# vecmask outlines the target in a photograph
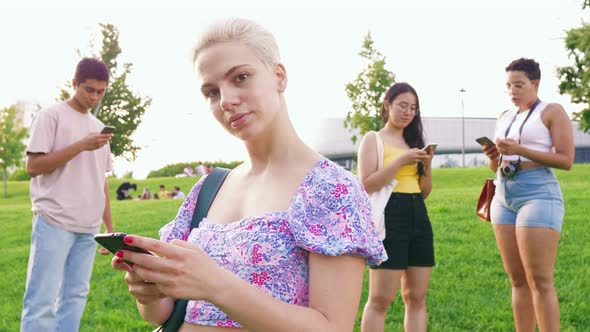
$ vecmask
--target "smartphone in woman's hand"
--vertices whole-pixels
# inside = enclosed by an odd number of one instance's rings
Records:
[[[476,143],[477,141],[481,146],[488,145],[490,146],[495,144],[492,140],[485,136],[484,136],[476,139]]]
[[[127,250],[142,253],[148,254],[152,255],[152,253],[146,250],[126,244],[124,241],[126,234],[118,232],[119,233],[108,233],[96,234],[94,237],[95,241],[114,254],[120,250]]]
[[[433,155],[437,147],[437,144],[433,143],[429,143],[431,144],[426,145],[422,150],[427,152],[429,154]]]

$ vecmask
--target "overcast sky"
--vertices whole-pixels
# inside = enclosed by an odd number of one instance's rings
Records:
[[[557,90],[556,67],[571,65],[564,47],[565,30],[581,25],[590,12],[581,10],[582,0],[410,1],[292,1],[280,6],[280,1],[129,1],[105,0],[88,2],[67,0],[35,1],[22,0],[13,4],[0,3],[0,44],[2,48],[0,66],[0,108],[24,100],[47,105],[54,101],[63,85],[72,78],[79,57],[76,50],[89,55],[91,39],[101,46],[98,23],[112,23],[119,29],[122,52],[118,62],[133,62],[133,70],[128,82],[133,90],[144,96],[154,99],[133,139],[143,148],[135,162],[115,161],[117,175],[132,169],[136,178],[144,178],[149,171],[171,163],[200,160],[240,160],[246,158],[241,142],[227,135],[214,121],[200,95],[191,60],[191,49],[200,32],[210,23],[221,18],[242,17],[253,19],[272,31],[277,39],[289,77],[289,85],[286,93],[291,117],[302,138],[313,145],[318,136],[317,125],[323,118],[344,117],[350,106],[344,90],[344,85],[354,79],[364,66],[358,54],[364,36],[370,29],[377,48],[386,56],[387,68],[395,73],[397,81],[407,81],[418,90],[423,116],[461,117],[461,88],[467,89],[464,95],[465,117],[496,117],[499,112],[512,106],[505,92],[505,67],[512,59],[531,56],[541,64],[542,76],[540,98],[562,103],[569,113],[583,108],[569,102],[569,96],[560,96]]]

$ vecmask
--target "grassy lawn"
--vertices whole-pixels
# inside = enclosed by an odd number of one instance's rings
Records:
[[[427,202],[434,229],[437,264],[433,271],[428,298],[429,331],[513,331],[509,281],[504,273],[490,224],[478,220],[473,210],[485,177],[491,175],[486,168],[434,170],[434,189]],[[575,165],[571,172],[556,171],[566,200],[566,214],[556,266],[555,276],[561,309],[562,331],[590,331],[590,248],[590,232],[588,228],[590,209],[588,190],[590,186],[590,165]],[[0,313],[0,331],[18,331],[29,251],[31,223],[30,201],[28,195],[28,182],[8,182],[9,198],[0,198],[0,220],[4,228],[0,243]],[[88,302],[81,326],[81,331],[149,331],[152,327],[142,321],[119,273],[110,269],[110,257],[97,255]],[[115,230],[156,237],[159,227],[173,218],[181,202],[170,200],[112,202]],[[195,182],[195,178],[162,178],[137,181],[139,195],[146,185],[155,193],[159,184],[165,184],[168,189],[178,184],[186,194]],[[403,331],[403,306],[399,295],[386,318],[386,331]],[[365,300],[367,287],[365,283],[357,321],[357,330]],[[109,183],[112,197],[121,180],[111,179]]]

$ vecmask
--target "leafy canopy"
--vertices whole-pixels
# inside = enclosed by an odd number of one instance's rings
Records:
[[[573,60],[573,64],[569,66],[558,68],[557,72],[560,79],[559,90],[562,94],[566,93],[570,95],[573,103],[584,104],[586,107],[580,111],[573,113],[574,120],[579,121],[580,129],[586,132],[590,132],[590,25],[583,22],[581,27],[571,29],[566,32],[565,45],[569,58]],[[590,8],[590,0],[585,0],[582,7],[585,8]]]
[[[20,166],[24,159],[24,155],[26,146],[23,142],[24,139],[28,137],[28,130],[23,125],[22,119],[17,119],[16,114],[16,105],[11,106],[6,108],[0,109],[0,169],[2,170],[4,185],[4,197],[7,197],[7,187],[6,185],[8,169],[12,167],[16,167]]]
[[[344,121],[344,127],[352,130],[358,128],[361,136],[367,132],[373,130],[379,130],[381,127],[381,109],[384,95],[389,88],[395,81],[395,77],[393,73],[385,68],[386,63],[385,58],[375,47],[370,32],[364,37],[362,48],[359,54],[362,58],[366,60],[366,66],[351,83],[346,84],[345,89],[348,97],[352,103],[352,110],[349,110]],[[351,135],[352,142],[355,143],[358,138],[356,134]]]
[[[102,44],[102,48],[99,55],[92,55],[92,57],[99,58],[108,66],[110,73],[110,81],[106,93],[101,102],[97,110],[97,118],[107,125],[111,125],[116,127],[115,133],[110,143],[112,153],[116,156],[122,156],[128,160],[134,160],[137,156],[140,147],[133,144],[132,134],[134,133],[141,122],[142,116],[149,107],[152,101],[150,97],[141,97],[139,94],[132,92],[126,81],[128,76],[131,72],[132,67],[132,63],[123,63],[120,67],[117,58],[122,51],[119,45],[119,31],[114,25],[101,23]],[[68,100],[71,96],[67,90],[61,89],[59,100]]]

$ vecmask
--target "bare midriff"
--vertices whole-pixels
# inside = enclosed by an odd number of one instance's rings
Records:
[[[545,166],[541,164],[533,161],[521,161],[520,164],[522,170],[525,170],[540,167],[541,167]],[[509,164],[511,162],[509,161],[502,161],[502,162],[501,166],[503,167]]]

